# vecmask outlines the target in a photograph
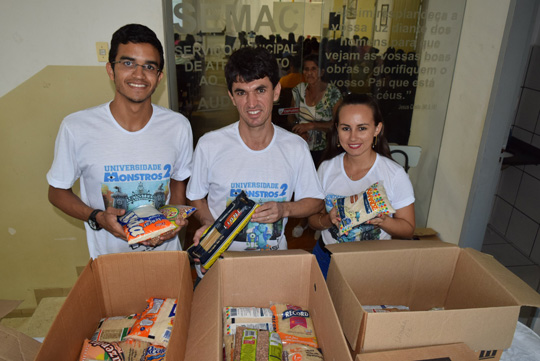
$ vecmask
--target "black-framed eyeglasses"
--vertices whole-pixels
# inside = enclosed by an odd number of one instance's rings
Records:
[[[123,60],[111,62],[111,64],[120,64],[122,70],[131,71],[135,71],[138,66],[142,68],[144,72],[152,75],[156,75],[159,74],[160,70],[159,69],[156,65],[152,64],[138,64],[131,60],[126,60],[128,59],[124,60]]]

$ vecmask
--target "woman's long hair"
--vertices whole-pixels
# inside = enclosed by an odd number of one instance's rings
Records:
[[[366,105],[371,109],[376,126],[381,123],[382,125],[381,130],[374,141],[373,149],[379,154],[388,158],[392,159],[389,146],[384,134],[384,124],[382,115],[377,100],[372,96],[365,94],[360,94],[350,93],[344,97],[337,109],[330,135],[327,139],[328,143],[328,147],[323,155],[319,164],[326,160],[330,159],[344,152],[344,149],[339,145],[338,128],[340,113],[343,107],[349,105]]]

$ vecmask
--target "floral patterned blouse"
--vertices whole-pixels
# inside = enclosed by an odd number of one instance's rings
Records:
[[[294,87],[292,91],[295,104],[295,106],[300,108],[296,116],[298,122],[302,123],[314,121],[332,121],[333,109],[335,105],[341,97],[341,93],[337,87],[330,83],[328,84],[325,92],[321,100],[314,106],[308,106],[305,101],[306,88],[308,84],[304,82]],[[318,130],[313,130],[308,132],[308,143],[311,151],[317,151],[326,149],[326,133]]]

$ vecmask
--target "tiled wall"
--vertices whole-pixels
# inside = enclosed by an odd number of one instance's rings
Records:
[[[482,251],[491,255],[540,293],[540,164],[503,166],[491,216],[486,232]],[[514,122],[512,126],[512,136],[517,138],[540,149],[540,46],[533,47]],[[540,315],[538,311],[530,326],[540,335]],[[524,323],[532,321],[526,316],[519,319]]]

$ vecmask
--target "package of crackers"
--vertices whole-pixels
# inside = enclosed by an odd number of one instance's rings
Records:
[[[193,245],[186,250],[194,258],[200,259],[201,264],[205,269],[209,269],[222,253],[227,249],[238,234],[248,223],[255,210],[259,205],[254,201],[249,199],[244,191],[241,191],[239,195],[228,205],[212,226],[207,229],[201,237],[198,245]]]

